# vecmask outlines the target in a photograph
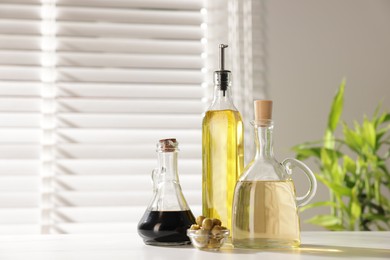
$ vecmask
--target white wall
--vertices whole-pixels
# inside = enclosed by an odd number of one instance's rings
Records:
[[[332,98],[342,78],[346,76],[347,82],[343,119],[350,123],[354,118],[360,120],[363,114],[371,115],[379,101],[383,100],[383,108],[390,108],[390,0],[323,0],[319,1],[307,0],[268,0],[266,4],[267,26],[268,77],[269,95],[274,101],[275,139],[275,153],[279,159],[294,155],[290,149],[293,145],[306,141],[319,139],[323,135]],[[319,201],[327,198],[327,190],[321,186],[315,200]],[[321,211],[316,210],[301,214],[303,220]],[[302,230],[319,229],[318,227],[304,224]],[[303,179],[299,179],[297,189],[303,191]]]

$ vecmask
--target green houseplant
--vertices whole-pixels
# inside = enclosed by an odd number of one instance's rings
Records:
[[[334,97],[328,119],[327,127],[322,141],[305,143],[293,147],[298,159],[302,160],[313,159],[319,168],[316,174],[317,179],[329,189],[330,195],[330,200],[314,203],[301,208],[305,210],[315,207],[330,207],[330,214],[315,216],[306,222],[322,226],[329,230],[390,230],[390,222],[390,174],[386,164],[389,160],[390,154],[390,143],[389,128],[390,114],[386,112],[380,113],[380,105],[371,118],[364,117],[363,122],[359,123],[355,121],[353,129],[340,120],[343,108],[345,81],[343,81]],[[338,126],[342,127],[342,137],[336,137],[335,131]]]

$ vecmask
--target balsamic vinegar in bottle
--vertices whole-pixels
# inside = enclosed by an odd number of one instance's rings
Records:
[[[157,145],[158,161],[158,167],[154,169],[152,173],[153,187],[154,194],[151,202],[138,224],[138,233],[143,239],[145,244],[149,245],[168,246],[173,246],[190,244],[190,241],[186,234],[187,229],[193,224],[195,224],[195,218],[189,208],[182,192],[179,180],[177,166],[178,150],[178,142],[173,138],[160,140]]]

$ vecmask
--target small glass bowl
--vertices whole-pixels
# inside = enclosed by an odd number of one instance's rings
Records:
[[[190,238],[192,245],[198,249],[205,250],[210,250],[214,251],[219,250],[224,243],[226,239],[229,235],[230,233],[229,229],[221,230],[219,234],[215,235],[211,234],[209,231],[201,230],[192,230],[188,229],[187,232],[187,236]]]

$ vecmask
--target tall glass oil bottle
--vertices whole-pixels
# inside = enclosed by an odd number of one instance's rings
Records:
[[[211,105],[203,118],[202,135],[202,152],[203,166],[202,197],[203,215],[210,218],[219,218],[230,230],[231,224],[232,204],[235,184],[240,174],[242,173],[244,164],[244,143],[243,138],[244,132],[242,119],[240,114],[233,104],[230,88],[231,86],[231,72],[224,69],[224,49],[229,46],[222,44],[220,46],[220,70],[214,72],[214,97]]]

